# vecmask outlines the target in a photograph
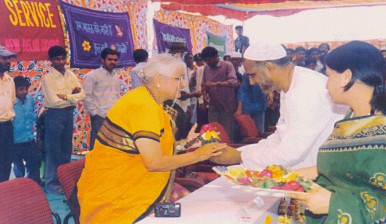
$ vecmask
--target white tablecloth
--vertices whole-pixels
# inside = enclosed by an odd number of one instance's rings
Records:
[[[234,185],[222,177],[221,177],[206,185],[183,198],[178,201],[181,205],[181,217],[177,218],[157,218],[152,215],[142,220],[139,224],[161,224],[165,223],[172,224],[176,223],[181,224],[208,224],[215,223],[228,224],[251,223],[256,223],[260,224],[264,223],[265,218],[267,215],[272,216],[275,221],[277,217],[276,213],[280,199],[275,197],[259,197],[253,193],[244,191],[240,189],[235,188]]]

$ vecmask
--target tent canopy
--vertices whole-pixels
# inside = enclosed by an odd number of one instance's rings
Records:
[[[161,2],[161,8],[165,10],[178,11],[184,11],[192,13],[199,13],[205,16],[211,16],[222,15],[228,18],[237,19],[241,21],[244,21],[256,15],[267,15],[276,16],[278,17],[291,15],[306,10],[325,8],[352,7],[361,6],[371,6],[386,5],[385,0],[307,0],[229,0],[228,1],[222,0],[151,0],[154,2]]]

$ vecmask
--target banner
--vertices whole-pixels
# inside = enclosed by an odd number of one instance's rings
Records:
[[[171,44],[173,42],[183,42],[187,48],[188,52],[192,52],[192,45],[190,35],[190,30],[188,29],[174,27],[157,21],[158,20],[153,20],[154,24],[154,27],[157,41],[158,51],[159,53],[164,52],[168,52]]]
[[[50,47],[56,45],[64,46],[64,37],[58,11],[58,7],[55,0],[0,0],[0,19],[1,23],[0,28],[0,45],[5,47],[9,50],[18,54],[18,61],[44,60],[48,58],[47,52]]]
[[[135,65],[132,54],[134,49],[133,44],[132,34],[130,26],[130,20],[127,12],[121,13],[113,13],[91,10],[74,6],[63,2],[61,4],[68,28],[70,42],[71,56],[71,67],[84,68],[96,68],[101,66],[101,59],[100,55],[102,50],[108,47],[116,50],[121,53],[118,65],[121,67],[127,67]]]
[[[207,46],[210,46],[216,48],[219,53],[219,55],[221,58],[225,55],[226,51],[226,38],[225,36],[221,36],[215,35],[209,32],[207,32]]]

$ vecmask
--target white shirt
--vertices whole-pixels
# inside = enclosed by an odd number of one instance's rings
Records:
[[[327,77],[314,71],[301,67],[296,66],[289,89],[286,93],[282,91],[280,105],[280,117],[275,132],[266,139],[260,141],[259,143],[247,145],[240,148],[243,165],[250,169],[258,170],[264,168],[269,165],[281,165],[287,168],[294,169],[316,165],[316,159],[319,147],[327,139],[331,132],[336,121],[343,118],[348,108],[341,105],[335,105],[331,100],[326,89]]]
[[[85,94],[83,89],[81,89],[81,92],[76,94],[72,94],[72,91],[77,87],[81,87],[78,79],[75,74],[70,71],[66,69],[65,73],[64,75],[55,69],[51,68],[44,78],[42,82],[42,90],[44,95],[44,99],[43,103],[46,108],[63,108],[71,106],[76,106],[78,102],[79,102],[85,99]],[[67,100],[63,100],[58,97],[57,94],[66,94]]]
[[[147,62],[141,62],[137,64],[130,72],[131,81],[132,89],[134,89],[143,85],[143,76],[142,76],[140,71],[145,67],[146,63]]]
[[[112,73],[108,72],[105,68],[101,67],[88,73],[84,79],[83,86],[86,96],[84,103],[84,105],[87,111],[91,116],[98,115],[105,118],[108,111],[116,102],[120,98],[121,86],[121,81],[118,76],[114,71]]]
[[[318,72],[321,72],[322,71],[324,67],[321,61],[319,60],[317,60],[316,65],[314,70]]]
[[[13,80],[9,75],[5,74],[4,74],[2,80],[0,77],[0,122],[4,122],[9,121],[14,118],[15,114],[13,107],[13,106],[16,102],[16,98],[15,85]]]

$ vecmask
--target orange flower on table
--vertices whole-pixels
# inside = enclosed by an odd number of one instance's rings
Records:
[[[82,46],[84,51],[90,51],[91,50],[91,46],[90,42],[89,42],[85,40],[84,42],[83,40]]]
[[[287,173],[279,166],[271,165],[273,166],[268,166],[267,169],[268,170],[272,172],[272,178],[279,178],[285,175]]]

